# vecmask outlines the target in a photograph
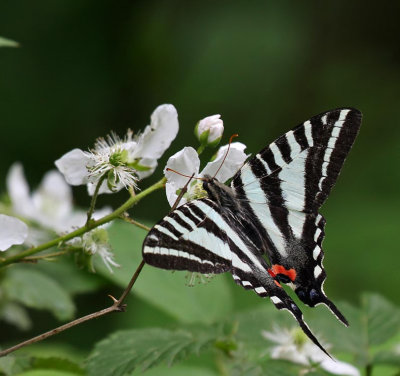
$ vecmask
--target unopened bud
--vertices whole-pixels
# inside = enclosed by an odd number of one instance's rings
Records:
[[[223,122],[219,114],[215,115],[209,116],[203,119],[198,122],[195,128],[195,134],[199,140],[202,145],[215,147],[220,141],[222,137],[224,129]]]

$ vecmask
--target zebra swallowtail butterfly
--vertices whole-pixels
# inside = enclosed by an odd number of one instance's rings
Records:
[[[260,297],[269,297],[278,310],[285,309],[292,314],[308,337],[326,353],[303,319],[302,312],[281,286],[281,282],[290,285],[301,300],[311,307],[324,303],[340,321],[347,326],[348,322],[343,315],[324,293],[323,286],[326,276],[322,263],[323,258],[322,243],[324,236],[325,218],[317,212],[331,191],[360,127],[362,115],[358,110],[349,108],[331,110],[316,116],[286,133],[253,157],[239,169],[232,179],[230,187],[208,176],[202,184],[209,197],[191,201],[174,210],[151,229],[143,243],[143,257],[146,263],[163,269],[184,270],[203,273],[217,273],[230,272],[236,283],[247,289],[253,289]]]

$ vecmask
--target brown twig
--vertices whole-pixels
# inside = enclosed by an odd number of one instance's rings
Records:
[[[113,304],[109,307],[82,317],[60,326],[56,328],[41,334],[28,340],[22,342],[16,345],[2,351],[0,351],[0,357],[5,356],[21,348],[26,346],[43,340],[62,332],[75,326],[83,323],[90,320],[103,316],[112,312],[124,312],[126,309],[126,304],[123,304],[123,302],[129,293],[137,279],[144,265],[143,259],[140,264],[136,270],[129,283],[118,300],[111,296],[109,297],[113,300]]]

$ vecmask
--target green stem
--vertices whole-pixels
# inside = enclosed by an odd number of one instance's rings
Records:
[[[113,212],[97,220],[92,221],[80,228],[68,234],[64,235],[35,247],[26,250],[16,255],[5,258],[0,261],[0,268],[10,264],[18,262],[26,257],[31,256],[52,247],[81,235],[95,228],[111,221],[119,217],[123,213],[143,198],[155,191],[164,187],[167,179],[163,178],[153,185],[134,196],[129,198],[128,200]]]
[[[91,202],[90,207],[87,214],[87,219],[85,227],[86,225],[87,227],[91,219],[93,213],[95,209],[95,206],[98,194],[101,186],[103,182],[107,176],[108,174],[108,170],[106,173],[102,175],[97,183]]]
[[[198,155],[200,155],[205,149],[207,145],[204,143],[200,145],[197,150]]]

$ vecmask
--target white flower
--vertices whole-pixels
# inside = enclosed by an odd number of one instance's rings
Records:
[[[73,239],[67,243],[76,247],[81,247],[86,252],[91,255],[99,255],[108,269],[112,274],[113,270],[110,266],[119,267],[121,266],[113,260],[113,254],[111,251],[111,245],[109,244],[109,240],[107,230],[102,226],[85,233],[82,237]]]
[[[326,354],[311,342],[302,331],[300,328],[295,328],[291,330],[275,327],[273,332],[263,331],[262,333],[263,337],[276,344],[278,344],[271,349],[271,358],[276,359],[284,359],[302,365],[311,367],[315,364],[318,364],[321,368],[330,373],[338,375],[360,376],[359,370],[350,364],[329,358]],[[329,348],[330,346],[325,344],[324,347]]]
[[[88,184],[89,194],[93,194],[95,187],[102,176],[108,174],[98,193],[108,193],[115,192],[125,187],[135,187],[137,179],[142,179],[152,174],[157,166],[157,161],[175,138],[179,127],[176,108],[170,104],[165,104],[156,108],[151,117],[151,123],[145,128],[144,132],[134,137],[129,129],[123,140],[113,133],[105,139],[101,138],[96,141],[93,149],[88,152],[79,149],[75,149],[65,154],[59,159],[55,163],[60,172],[64,175],[67,182],[72,185]]]
[[[0,251],[5,251],[10,247],[15,244],[22,244],[25,240],[28,234],[28,226],[23,222],[17,218],[2,214],[0,214]]]
[[[71,187],[65,181],[62,175],[57,171],[53,170],[46,173],[43,178],[38,188],[31,194],[23,172],[22,164],[16,163],[11,166],[6,178],[8,193],[10,197],[14,213],[29,220],[33,221],[46,228],[54,231],[57,233],[61,233],[69,231],[73,228],[83,226],[86,221],[86,212],[80,210],[74,209],[73,204]],[[95,212],[94,219],[99,218],[111,212],[111,208],[105,208]],[[32,239],[31,243],[35,244],[44,239]]]
[[[188,176],[195,175],[194,177],[214,176],[219,168],[218,174],[215,177],[221,182],[225,182],[233,176],[243,164],[248,156],[244,152],[246,146],[238,142],[230,144],[230,149],[223,164],[222,162],[228,148],[228,144],[219,149],[215,159],[207,164],[203,170],[199,173],[200,164],[200,160],[196,150],[191,147],[186,147],[169,158],[164,172],[168,180],[166,184],[166,192],[168,201],[171,207],[174,204],[178,196],[179,192],[187,182],[188,178],[171,171],[166,170],[168,168]],[[189,186],[187,192],[182,199],[179,204],[180,205],[192,199],[202,197],[206,194],[202,187],[201,181],[193,179]]]
[[[223,121],[220,117],[222,116],[218,114],[216,115],[209,116],[203,119],[198,122],[195,128],[195,133],[200,142],[204,144],[212,146],[216,146],[220,141],[222,137],[224,129]]]

